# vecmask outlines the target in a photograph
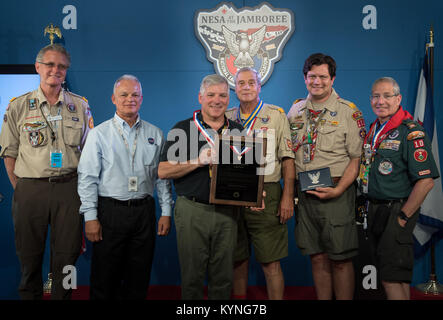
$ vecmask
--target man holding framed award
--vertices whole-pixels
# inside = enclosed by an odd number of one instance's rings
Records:
[[[181,271],[182,299],[188,300],[193,299],[204,300],[204,283],[207,273],[208,285],[208,299],[225,300],[230,299],[231,295],[233,264],[233,252],[237,238],[237,231],[238,209],[230,205],[214,205],[209,202],[212,170],[211,165],[215,163],[218,156],[215,151],[219,134],[228,136],[236,128],[238,136],[243,127],[225,117],[225,112],[229,103],[229,86],[226,78],[213,74],[207,76],[202,80],[198,97],[202,109],[194,112],[193,117],[179,122],[169,132],[167,141],[162,151],[158,172],[159,177],[165,179],[173,179],[177,197],[174,213],[174,219],[176,227],[178,253]]]
[[[247,134],[266,137],[267,141],[266,163],[264,181],[264,190],[266,194],[264,201],[264,209],[258,211],[254,208],[244,208],[239,220],[238,242],[235,254],[233,297],[237,299],[246,299],[248,276],[248,265],[251,244],[253,245],[256,258],[261,264],[266,279],[268,298],[274,300],[283,299],[284,291],[284,278],[280,264],[280,260],[288,255],[288,231],[286,223],[293,215],[293,204],[295,169],[288,121],[283,109],[273,105],[265,104],[260,98],[261,85],[260,74],[254,69],[246,67],[237,71],[235,78],[235,90],[241,106],[227,110],[227,117],[243,125]],[[283,191],[279,182],[282,177],[284,181]]]
[[[362,114],[354,104],[339,97],[333,88],[336,72],[336,63],[332,57],[317,52],[306,59],[303,70],[305,83],[309,93],[306,99],[295,101],[288,114],[293,148],[296,155],[295,164],[298,176],[296,185],[298,197],[298,208],[296,218],[295,238],[302,254],[310,256],[315,287],[318,299],[332,299],[334,295],[336,299],[352,299],[354,292],[354,272],[351,258],[358,254],[358,240],[355,219],[355,198],[356,192],[354,182],[358,174],[362,140],[365,135],[365,126]]]

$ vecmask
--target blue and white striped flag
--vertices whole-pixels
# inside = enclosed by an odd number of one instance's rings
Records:
[[[428,247],[439,239],[443,237],[443,204],[442,179],[439,178],[434,181],[434,186],[428,194],[421,207],[418,221],[413,233],[415,238],[415,255],[418,256],[424,254]],[[430,71],[428,63],[428,50],[426,52],[420,76],[414,115],[414,120],[422,123],[426,133],[432,142],[432,152],[438,169],[441,175],[439,158],[438,141],[436,126],[436,122],[434,117],[433,94],[430,79]]]

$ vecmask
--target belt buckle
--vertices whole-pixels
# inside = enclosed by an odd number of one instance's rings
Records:
[[[48,179],[49,183],[56,183],[57,182],[57,178],[59,177],[49,177]]]

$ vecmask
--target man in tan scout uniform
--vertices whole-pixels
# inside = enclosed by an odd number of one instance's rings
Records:
[[[71,290],[62,287],[63,268],[68,265],[74,265],[80,253],[82,238],[82,221],[79,212],[80,201],[77,192],[77,166],[88,131],[93,127],[93,122],[86,99],[63,90],[61,86],[71,62],[69,54],[59,43],[42,48],[36,58],[35,68],[40,77],[40,85],[38,89],[11,100],[5,115],[0,136],[0,155],[3,159],[12,186],[15,190],[12,205],[12,210],[15,233],[16,251],[20,261],[22,274],[19,290],[22,299],[41,299],[43,295],[42,266],[48,223],[51,227],[51,268],[53,276],[51,299],[70,299]]]
[[[293,216],[293,207],[295,170],[288,122],[284,110],[276,106],[263,103],[259,96],[261,89],[261,79],[257,71],[251,68],[242,68],[237,73],[235,79],[235,90],[240,103],[240,108],[233,108],[227,111],[227,117],[242,124],[249,134],[261,134],[267,138],[267,153],[266,157],[267,165],[265,169],[264,188],[266,193],[264,210],[258,211],[245,208],[243,218],[239,222],[238,242],[235,254],[233,297],[239,299],[246,297],[248,278],[248,264],[250,244],[252,243],[257,261],[261,263],[265,275],[269,299],[283,299],[284,289],[284,278],[280,264],[280,260],[288,255],[288,232],[286,222]],[[284,187],[282,192],[280,180],[283,176]]]
[[[359,164],[363,138],[365,134],[365,124],[361,113],[354,104],[340,98],[332,87],[335,79],[336,64],[332,57],[318,53],[310,56],[305,62],[303,70],[305,82],[309,95],[305,100],[295,102],[288,113],[292,138],[293,149],[296,154],[295,164],[297,173],[329,167],[335,187],[317,188],[311,191],[301,192],[299,182],[297,186],[298,202],[295,235],[297,244],[304,255],[310,255],[314,282],[318,299],[332,299],[334,293],[336,299],[352,299],[354,290],[354,272],[351,258],[358,254],[358,242],[355,221],[355,187],[354,182],[358,174]]]

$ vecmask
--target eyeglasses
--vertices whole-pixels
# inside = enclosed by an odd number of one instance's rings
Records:
[[[309,81],[313,82],[318,78],[322,81],[326,81],[331,77],[324,75],[319,75],[321,76],[313,75],[307,75],[307,77],[309,80]]]
[[[375,102],[379,101],[382,96],[384,100],[388,100],[394,97],[400,95],[398,94],[384,94],[382,95],[372,95],[370,96],[370,100]]]
[[[47,63],[38,61],[38,63],[45,65],[49,68],[53,68],[57,66],[57,68],[64,71],[68,69],[69,67],[69,66],[62,64],[56,64],[52,62]]]

